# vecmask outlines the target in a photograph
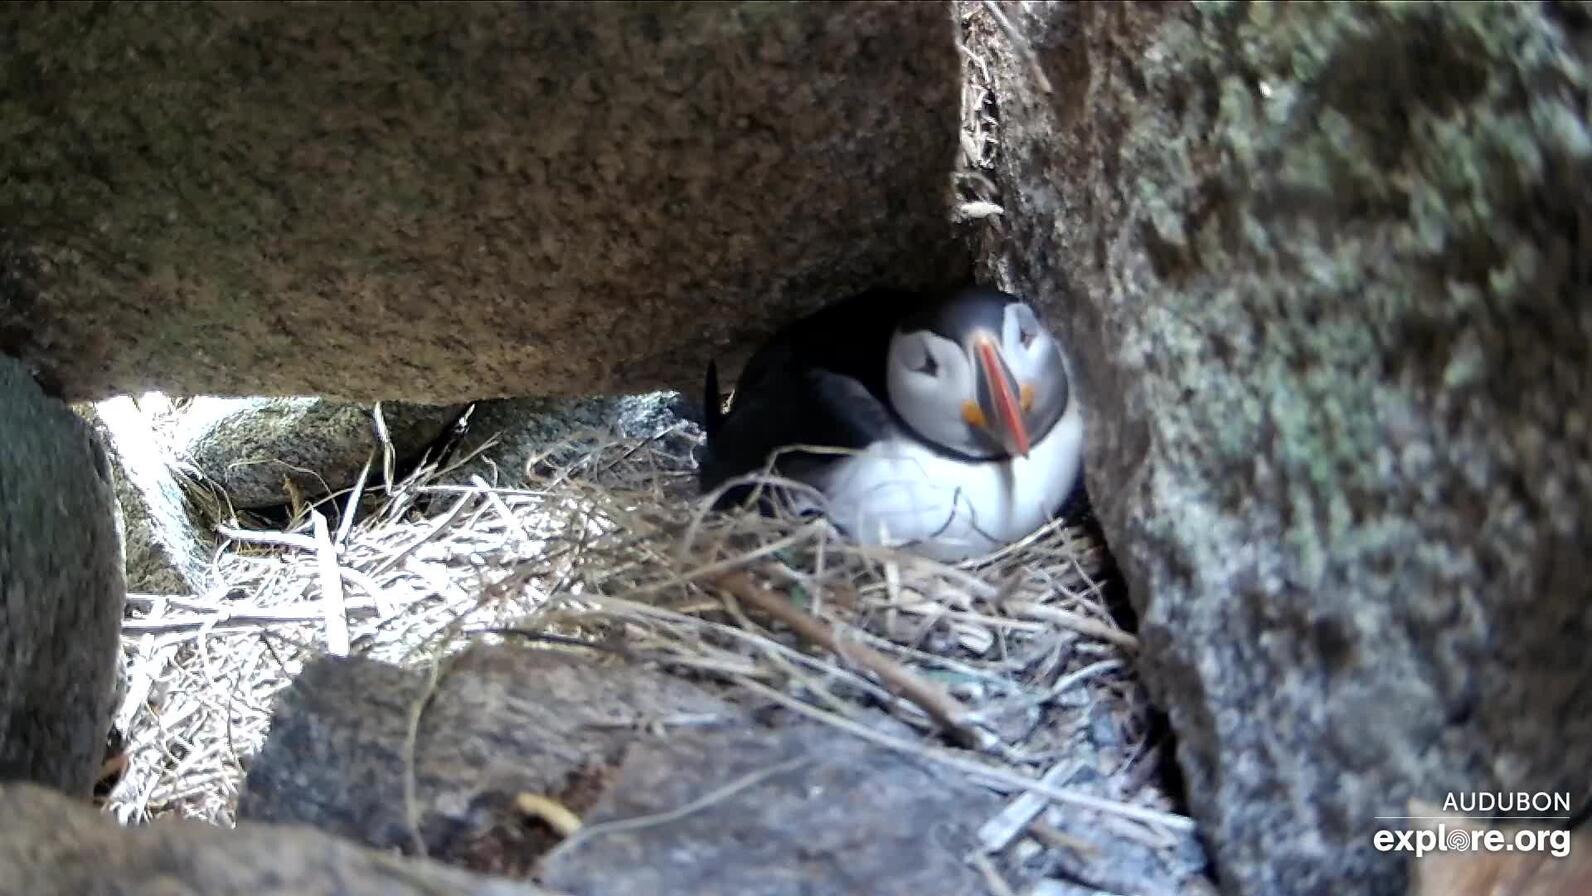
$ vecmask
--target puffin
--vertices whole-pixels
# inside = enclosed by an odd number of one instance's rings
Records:
[[[1025,300],[993,288],[969,287],[934,295],[877,288],[835,303],[784,327],[752,355],[737,380],[728,409],[724,408],[715,363],[708,364],[703,401],[705,441],[698,453],[700,489],[721,509],[757,497],[762,511],[826,516],[846,537],[864,544],[897,546],[945,562],[968,560],[1022,539],[1080,502],[1084,413],[1074,394],[1071,363],[1062,345]]]

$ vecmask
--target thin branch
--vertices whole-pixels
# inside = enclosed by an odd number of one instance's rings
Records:
[[[976,748],[979,744],[977,732],[966,720],[970,713],[968,709],[940,687],[917,676],[893,660],[863,644],[841,639],[832,627],[794,607],[785,599],[765,590],[742,571],[719,576],[715,581],[744,603],[750,604],[782,622],[804,637],[855,665],[873,673],[893,691],[923,709],[959,747]]]
[[[350,638],[338,558],[330,536],[326,517],[319,510],[311,510],[318,561],[328,655],[341,657],[348,655],[350,648]]]

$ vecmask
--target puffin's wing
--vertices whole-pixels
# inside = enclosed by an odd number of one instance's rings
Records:
[[[808,371],[809,384],[816,403],[830,420],[829,434],[832,447],[859,449],[893,435],[897,426],[890,412],[877,397],[860,382],[852,377],[822,369]]]
[[[744,392],[739,389],[729,412],[713,421],[706,440],[697,454],[700,487],[705,494],[731,478],[763,468],[774,453],[783,451],[782,472],[800,478],[838,459],[834,454],[787,451],[798,446],[859,450],[894,431],[895,424],[889,411],[858,379],[820,368],[771,368],[771,375],[753,380],[756,389]],[[738,491],[726,496],[738,500]]]

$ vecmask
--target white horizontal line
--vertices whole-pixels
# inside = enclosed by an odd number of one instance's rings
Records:
[[[1500,817],[1488,816],[1464,816],[1447,815],[1443,816],[1375,816],[1376,820],[1469,820],[1492,821],[1536,820],[1569,820],[1573,816],[1504,816]]]

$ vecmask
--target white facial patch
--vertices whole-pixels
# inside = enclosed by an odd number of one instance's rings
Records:
[[[1071,402],[1071,380],[1060,345],[1051,332],[1040,323],[1031,307],[1025,304],[1011,304],[1004,310],[1002,331],[1003,347],[1008,365],[1019,384],[1031,390],[1031,404],[1026,415],[1031,426],[1040,431],[1068,408]]]
[[[1023,383],[1033,384],[1042,374],[1047,354],[1055,351],[1054,341],[1040,324],[1031,308],[1024,304],[1015,303],[1006,307],[1004,312],[1001,338],[1003,351],[1013,374]],[[1024,345],[1024,336],[1029,337]]]
[[[928,331],[917,331],[910,333],[898,333],[891,342],[887,371],[887,387],[891,404],[902,419],[920,435],[948,446],[962,446],[970,441],[969,429],[961,414],[962,404],[974,397],[975,378],[966,355],[956,343]]]

